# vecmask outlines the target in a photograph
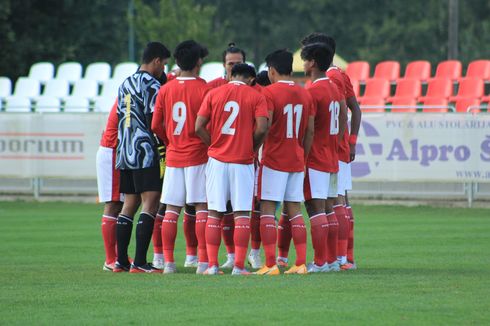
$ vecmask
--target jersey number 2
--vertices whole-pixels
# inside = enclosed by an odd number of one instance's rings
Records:
[[[221,130],[221,134],[234,135],[235,133],[236,128],[231,128],[232,123],[233,124],[237,117],[239,112],[239,104],[234,101],[230,101],[225,104],[224,111],[228,112],[232,111],[230,115],[224,124]]]

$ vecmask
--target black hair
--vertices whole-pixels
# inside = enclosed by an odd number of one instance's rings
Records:
[[[327,44],[323,43],[314,43],[307,45],[302,49],[301,54],[301,58],[304,60],[315,60],[318,68],[322,72],[327,70],[331,64],[333,59],[333,52],[331,48]]]
[[[200,58],[204,58],[208,53],[207,49],[195,41],[193,40],[186,40],[177,45],[174,51],[173,55],[175,59],[178,66],[184,71],[189,71],[195,68]]]
[[[281,49],[273,52],[266,56],[265,60],[268,67],[273,67],[281,75],[290,75],[292,72],[293,54],[285,49]]]
[[[245,51],[237,47],[236,47],[235,43],[231,42],[228,44],[228,48],[224,51],[222,55],[222,60],[224,64],[226,61],[226,55],[229,53],[241,53],[241,54],[243,58],[243,62],[247,61],[246,60],[246,56]]]
[[[265,70],[258,73],[256,79],[256,83],[262,86],[267,86],[271,84],[271,82],[269,79],[268,75],[268,71]]]
[[[170,57],[171,55],[169,50],[162,43],[158,42],[149,42],[144,50],[142,57],[142,60],[143,64],[147,64],[154,60],[156,58],[165,59]]]
[[[255,78],[256,76],[255,68],[245,63],[240,63],[242,64],[235,64],[232,69],[231,74],[232,77],[237,76],[241,76],[245,78],[247,78],[251,77]]]
[[[334,38],[323,33],[315,32],[308,35],[302,39],[301,44],[304,46],[314,43],[322,43],[327,44],[332,50],[334,54],[336,51],[336,43],[334,39]]]

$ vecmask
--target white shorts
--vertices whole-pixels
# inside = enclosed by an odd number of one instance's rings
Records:
[[[337,174],[320,171],[311,168],[307,168],[307,173],[305,177],[304,188],[304,195],[306,200],[315,199],[337,198]]]
[[[259,172],[258,199],[279,202],[287,201],[290,202],[302,202],[304,199],[303,190],[304,172],[285,172],[272,169],[265,166],[261,166]]]
[[[115,149],[101,146],[98,149],[96,156],[96,163],[97,181],[99,202],[124,201],[124,195],[120,193],[119,184],[120,186],[120,172],[115,167]]]
[[[182,207],[186,204],[206,203],[206,187],[205,172],[206,164],[199,165],[180,168],[166,166],[162,188],[162,192],[160,202],[170,205]]]
[[[220,212],[225,212],[227,201],[230,200],[234,211],[251,211],[254,191],[254,164],[239,164],[222,162],[212,158],[209,158],[206,168],[206,189],[208,209]]]
[[[350,163],[344,163],[346,162],[339,161],[338,183],[338,194],[344,196],[345,196],[345,192],[352,189],[351,167]]]

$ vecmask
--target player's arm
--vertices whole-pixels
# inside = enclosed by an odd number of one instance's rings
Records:
[[[356,147],[357,137],[360,127],[362,113],[361,112],[359,105],[355,96],[350,96],[352,97],[347,98],[347,105],[351,112],[351,124],[349,141],[350,149],[350,162],[354,161],[356,152]]]
[[[160,139],[165,141],[166,139],[165,131],[164,126],[164,117],[163,96],[163,92],[159,91],[155,101],[154,110],[151,125],[151,129],[154,134]]]
[[[310,115],[308,118],[308,121],[305,136],[303,141],[304,155],[305,159],[308,156],[312,146],[314,137],[314,122],[315,116]]]
[[[347,125],[348,116],[347,115],[347,107],[345,99],[344,99],[340,101],[339,124],[339,133],[338,138],[339,136],[339,142],[343,140],[345,129]]]
[[[255,118],[255,124],[256,126],[254,131],[253,138],[254,151],[257,151],[262,144],[266,136],[268,129],[268,119],[265,117],[259,116]]]
[[[209,122],[209,118],[199,115],[198,116],[196,120],[195,129],[196,134],[200,137],[204,144],[205,144],[210,147],[211,141],[211,137],[209,132],[206,128],[207,123]]]

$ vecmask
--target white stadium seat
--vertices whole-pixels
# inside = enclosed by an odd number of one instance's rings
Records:
[[[267,65],[265,62],[263,63],[259,66],[258,72],[265,71],[269,70],[268,69]]]
[[[69,95],[69,85],[68,81],[61,79],[53,79],[46,82],[43,92],[41,96],[44,97],[46,96],[51,97],[63,98]]]
[[[11,80],[7,77],[0,76],[0,98],[10,96],[12,93],[12,85]]]
[[[40,82],[37,80],[26,77],[19,77],[16,82],[15,85],[14,91],[12,95],[12,96],[19,97],[23,97],[32,98],[36,97],[40,95]]]
[[[99,112],[110,112],[110,111],[116,100],[116,97],[98,97],[95,101],[94,107],[94,111]]]
[[[138,64],[137,64],[133,62],[124,62],[116,65],[114,70],[114,74],[112,78],[113,79],[119,81],[120,85],[124,80],[125,79],[136,72],[138,68]]]
[[[67,98],[64,104],[64,112],[89,112],[90,108],[90,103],[88,98],[82,97],[70,97],[68,98]]]
[[[11,96],[6,99],[5,107],[5,111],[8,112],[31,112],[31,103],[29,98],[20,96]]]
[[[225,70],[223,64],[219,62],[209,62],[204,64],[203,64],[200,71],[200,77],[207,81],[208,82],[219,77],[223,77]]]
[[[72,84],[76,81],[81,79],[82,75],[82,67],[80,63],[76,62],[66,62],[59,65],[57,71],[56,75],[56,79],[63,79],[67,80],[70,84]]]
[[[94,102],[100,101],[104,101],[100,99],[107,98],[111,98],[115,100],[117,98],[118,94],[118,90],[121,83],[115,80],[111,79],[108,80],[103,82],[102,85],[102,89],[100,95],[93,98]]]
[[[60,112],[61,104],[61,102],[59,98],[52,96],[42,96],[36,101],[35,110],[37,112]]]
[[[253,67],[254,67],[255,70],[255,64],[253,63],[254,62],[246,61],[247,64]]]
[[[98,94],[98,85],[96,81],[94,80],[90,80],[83,79],[76,81],[74,85],[72,93],[67,97],[81,97],[92,98],[97,96]]]
[[[99,83],[109,79],[111,74],[111,66],[106,62],[95,62],[90,64],[89,64],[86,69],[84,79],[87,79],[94,80]]]
[[[29,73],[28,77],[39,81],[43,84],[47,83],[46,82],[54,77],[54,66],[52,63],[48,62],[40,62],[32,65],[29,71]]]

